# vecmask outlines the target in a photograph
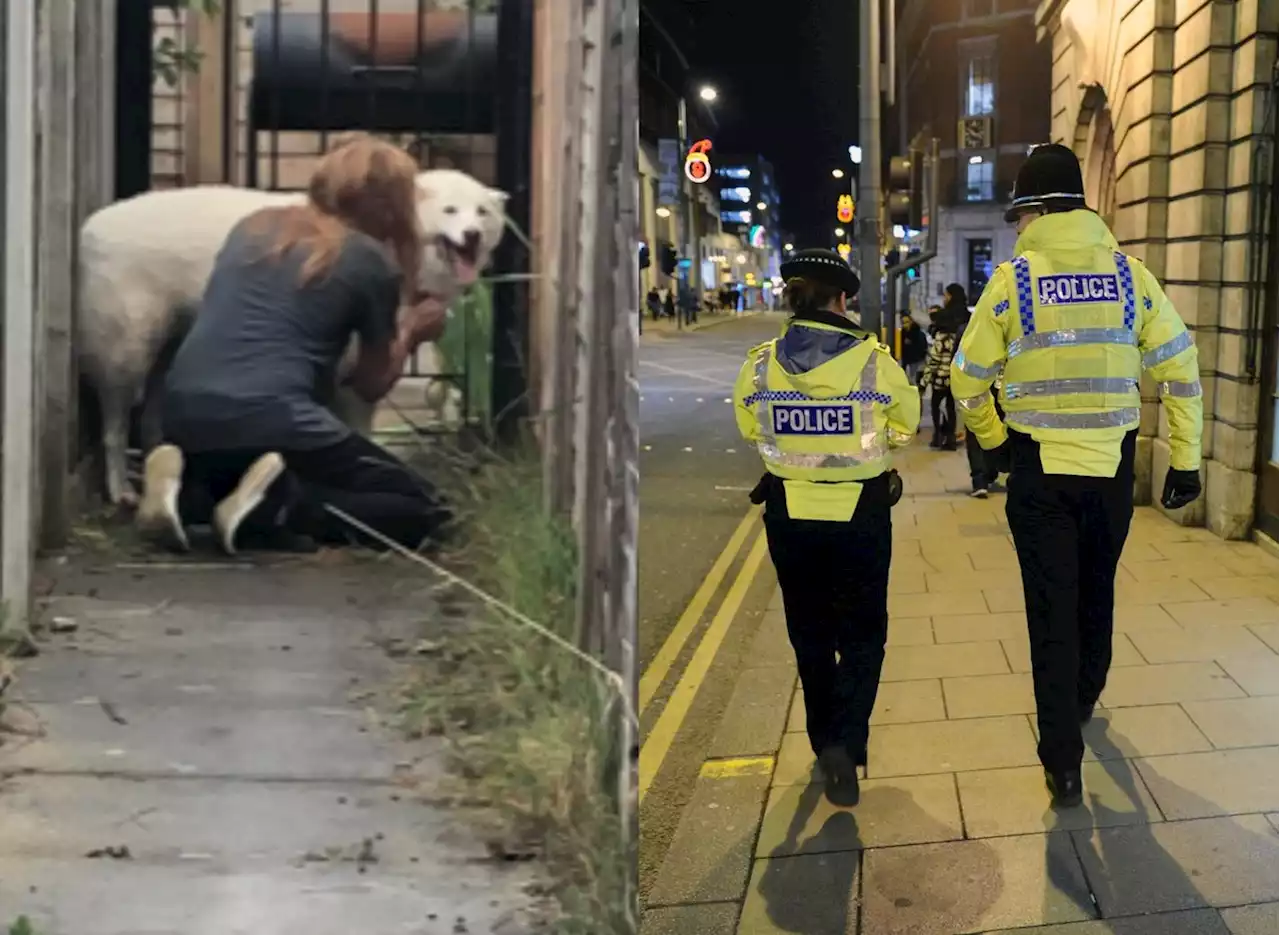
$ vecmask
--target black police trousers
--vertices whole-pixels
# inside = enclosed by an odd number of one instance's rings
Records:
[[[774,482],[765,501],[765,524],[770,553],[780,585],[789,637],[794,650],[805,702],[807,735],[816,754],[831,745],[843,745],[858,764],[865,764],[870,718],[875,702],[883,662],[888,623],[887,594],[891,554],[890,492],[887,473],[866,482],[852,519],[848,523],[790,519],[781,482]]]
[[[1045,474],[1041,466],[1039,445],[1027,435],[1010,430],[1010,471],[1006,511],[1020,566],[1024,592],[1039,734],[1038,755],[1045,769],[1055,773],[1079,768],[1084,753],[1080,717],[1098,701],[1106,682],[1111,660],[1116,572],[1133,514],[1135,431],[1123,440],[1121,461],[1114,479]]]

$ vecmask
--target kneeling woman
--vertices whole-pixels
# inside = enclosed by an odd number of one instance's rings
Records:
[[[825,777],[828,799],[849,806],[858,800],[857,765],[865,765],[870,719],[877,692],[887,634],[887,593],[891,552],[890,508],[901,495],[901,480],[890,468],[890,449],[906,445],[915,437],[920,417],[919,394],[886,347],[846,318],[846,307],[859,290],[859,279],[837,253],[826,250],[804,250],[782,265],[787,304],[793,313],[782,336],[752,349],[735,387],[736,417],[742,436],[757,447],[767,471],[752,495],[753,502],[763,503],[768,544],[781,589],[789,636],[795,652],[806,707],[808,735]]]
[[[405,546],[416,547],[437,536],[449,513],[425,481],[383,449],[353,431],[328,409],[337,387],[341,362],[353,337],[359,338],[359,356],[346,382],[361,398],[373,403],[385,396],[403,372],[404,362],[422,341],[436,339],[443,330],[445,309],[414,294],[422,248],[417,216],[416,165],[406,152],[370,137],[337,147],[322,160],[311,183],[306,205],[267,208],[245,219],[232,231],[218,256],[195,323],[176,356],[166,382],[163,412],[165,443],[148,455],[138,521],[144,532],[186,549],[185,523],[212,520],[223,549],[234,553],[240,533],[269,545],[283,539],[323,542],[350,541],[349,530],[325,508],[331,505]]]

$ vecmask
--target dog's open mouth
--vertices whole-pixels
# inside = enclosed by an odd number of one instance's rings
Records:
[[[479,272],[479,241],[468,239],[467,243],[460,245],[454,243],[446,236],[440,236],[439,241],[446,258],[450,264],[457,280],[460,285],[470,285],[477,280]]]

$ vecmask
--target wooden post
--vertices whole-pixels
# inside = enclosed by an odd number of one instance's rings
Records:
[[[225,0],[216,14],[207,17],[195,4],[186,11],[185,31],[187,47],[199,50],[201,57],[197,73],[185,77],[185,111],[183,119],[184,179],[186,185],[230,183],[232,163],[230,145],[235,136],[237,50],[235,42],[227,43],[227,32],[237,21],[235,0]]]
[[[75,293],[71,271],[75,265],[76,215],[76,44],[76,16],[84,0],[50,0],[41,5],[37,98],[39,102],[40,165],[37,215],[40,234],[37,259],[38,318],[36,335],[39,345],[36,368],[41,463],[36,475],[40,490],[39,542],[45,548],[59,548],[67,543],[72,521],[71,477],[75,458],[75,413],[78,391],[72,345]]]
[[[614,199],[612,333],[612,378],[609,393],[613,411],[610,423],[612,437],[607,449],[612,458],[611,481],[611,598],[606,613],[613,629],[611,642],[616,645],[616,670],[622,674],[627,704],[620,709],[619,805],[626,853],[637,856],[638,754],[635,679],[638,618],[639,428],[638,350],[639,346],[639,272],[636,245],[639,238],[638,197],[638,107],[637,100],[638,0],[615,0],[616,29],[615,80],[612,96],[614,134],[611,159],[613,174],[611,185]],[[628,893],[624,904],[634,907],[634,893]],[[639,920],[632,919],[633,931]]]
[[[35,403],[33,374],[36,366],[35,316],[36,232],[34,227],[36,174],[34,160],[36,130],[35,101],[29,90],[36,86],[37,7],[35,3],[13,0],[5,6],[4,90],[7,100],[4,128],[3,426],[2,462],[0,466],[0,592],[0,629],[20,629],[28,626],[31,602],[33,556]]]

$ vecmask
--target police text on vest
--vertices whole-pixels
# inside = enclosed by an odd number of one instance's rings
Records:
[[[772,409],[774,432],[779,435],[835,435],[852,434],[854,422],[853,406],[829,404],[787,405],[773,404]]]
[[[1117,278],[1114,274],[1073,273],[1044,276],[1037,279],[1037,288],[1040,305],[1048,305],[1099,303],[1119,301],[1119,288]]]

